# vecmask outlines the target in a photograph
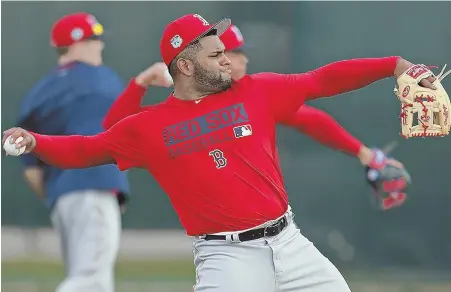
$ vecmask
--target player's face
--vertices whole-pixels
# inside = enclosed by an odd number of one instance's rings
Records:
[[[230,61],[224,53],[224,46],[218,36],[208,36],[200,40],[202,48],[198,53],[197,58],[194,62],[194,72],[193,77],[198,88],[200,90],[215,92],[223,91],[231,86],[230,65]]]
[[[101,58],[103,49],[104,49],[104,45],[103,41],[95,39],[88,39],[77,44],[77,50],[83,55],[96,56],[97,58]]]
[[[101,53],[103,51],[104,47],[104,42],[100,40],[89,40],[88,42],[87,40],[87,45],[91,51],[98,53]]]
[[[247,65],[249,60],[245,54],[241,52],[227,52],[226,54],[229,59],[230,59],[231,63],[230,67],[231,71],[231,76],[233,80],[238,80],[242,78],[246,74],[247,70]]]

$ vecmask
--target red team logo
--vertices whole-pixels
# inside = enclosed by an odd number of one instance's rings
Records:
[[[200,151],[233,139],[248,136],[252,134],[252,130],[250,125],[237,126],[237,124],[248,123],[249,119],[246,111],[242,102],[231,106],[210,112],[201,116],[166,127],[163,131],[163,137],[167,148],[172,158]],[[214,157],[218,157],[215,153]]]
[[[221,150],[217,149],[214,150],[209,152],[209,156],[213,157],[214,161],[216,164],[216,168],[219,169],[225,167],[227,164],[227,160],[224,156],[224,154]]]

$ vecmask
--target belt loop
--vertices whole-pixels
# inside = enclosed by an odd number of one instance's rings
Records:
[[[290,206],[289,206],[286,216],[285,216],[287,220],[288,225],[289,224],[293,222],[294,222],[294,214]]]
[[[241,242],[239,238],[239,235],[237,233],[233,233],[233,234],[226,235],[226,242],[229,243],[239,243]]]
[[[239,238],[239,234],[234,233],[233,235],[232,233],[232,242],[235,243],[240,243],[241,241]]]
[[[263,229],[263,237],[266,238],[267,236],[267,228],[271,226],[265,226]]]

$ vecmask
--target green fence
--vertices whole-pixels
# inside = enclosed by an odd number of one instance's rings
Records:
[[[449,22],[451,3],[383,2],[170,2],[82,2],[2,3],[2,130],[14,124],[21,98],[37,79],[55,64],[55,54],[49,47],[49,30],[53,22],[63,14],[78,11],[88,11],[96,15],[108,31],[105,55],[107,64],[117,69],[125,80],[159,59],[159,40],[166,22],[187,13],[196,12],[213,21],[227,15],[239,26],[250,46],[250,71],[298,72],[313,69],[333,61],[350,58],[400,55],[415,62],[442,66],[445,62],[450,61],[451,33]],[[409,203],[401,209],[386,213],[375,211],[369,200],[371,193],[363,179],[363,171],[357,160],[318,145],[290,129],[280,128],[278,134],[281,159],[292,206],[297,215],[296,219],[305,234],[332,258],[344,262],[377,265],[403,265],[451,269],[451,186],[446,180],[450,178],[451,152],[451,138],[400,141],[398,116],[400,106],[393,93],[394,80],[384,80],[362,90],[330,99],[310,103],[329,112],[350,131],[370,146],[379,146],[397,139],[401,144],[395,153],[411,171],[413,179]],[[144,171],[134,170],[131,174],[133,197],[124,219],[124,228],[181,228],[165,194]],[[33,196],[21,177],[18,160],[10,157],[2,158],[2,224],[29,227],[48,225],[47,210]],[[163,100],[170,91],[163,89],[151,89],[144,102],[149,103]],[[444,85],[451,93],[451,80],[445,80]]]

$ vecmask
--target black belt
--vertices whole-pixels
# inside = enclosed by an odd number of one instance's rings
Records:
[[[287,218],[285,216],[280,219],[274,224],[267,227],[251,230],[238,234],[239,241],[243,242],[258,239],[264,237],[270,237],[278,235],[288,224]],[[213,240],[226,240],[226,235],[207,235],[203,238],[208,241]]]

